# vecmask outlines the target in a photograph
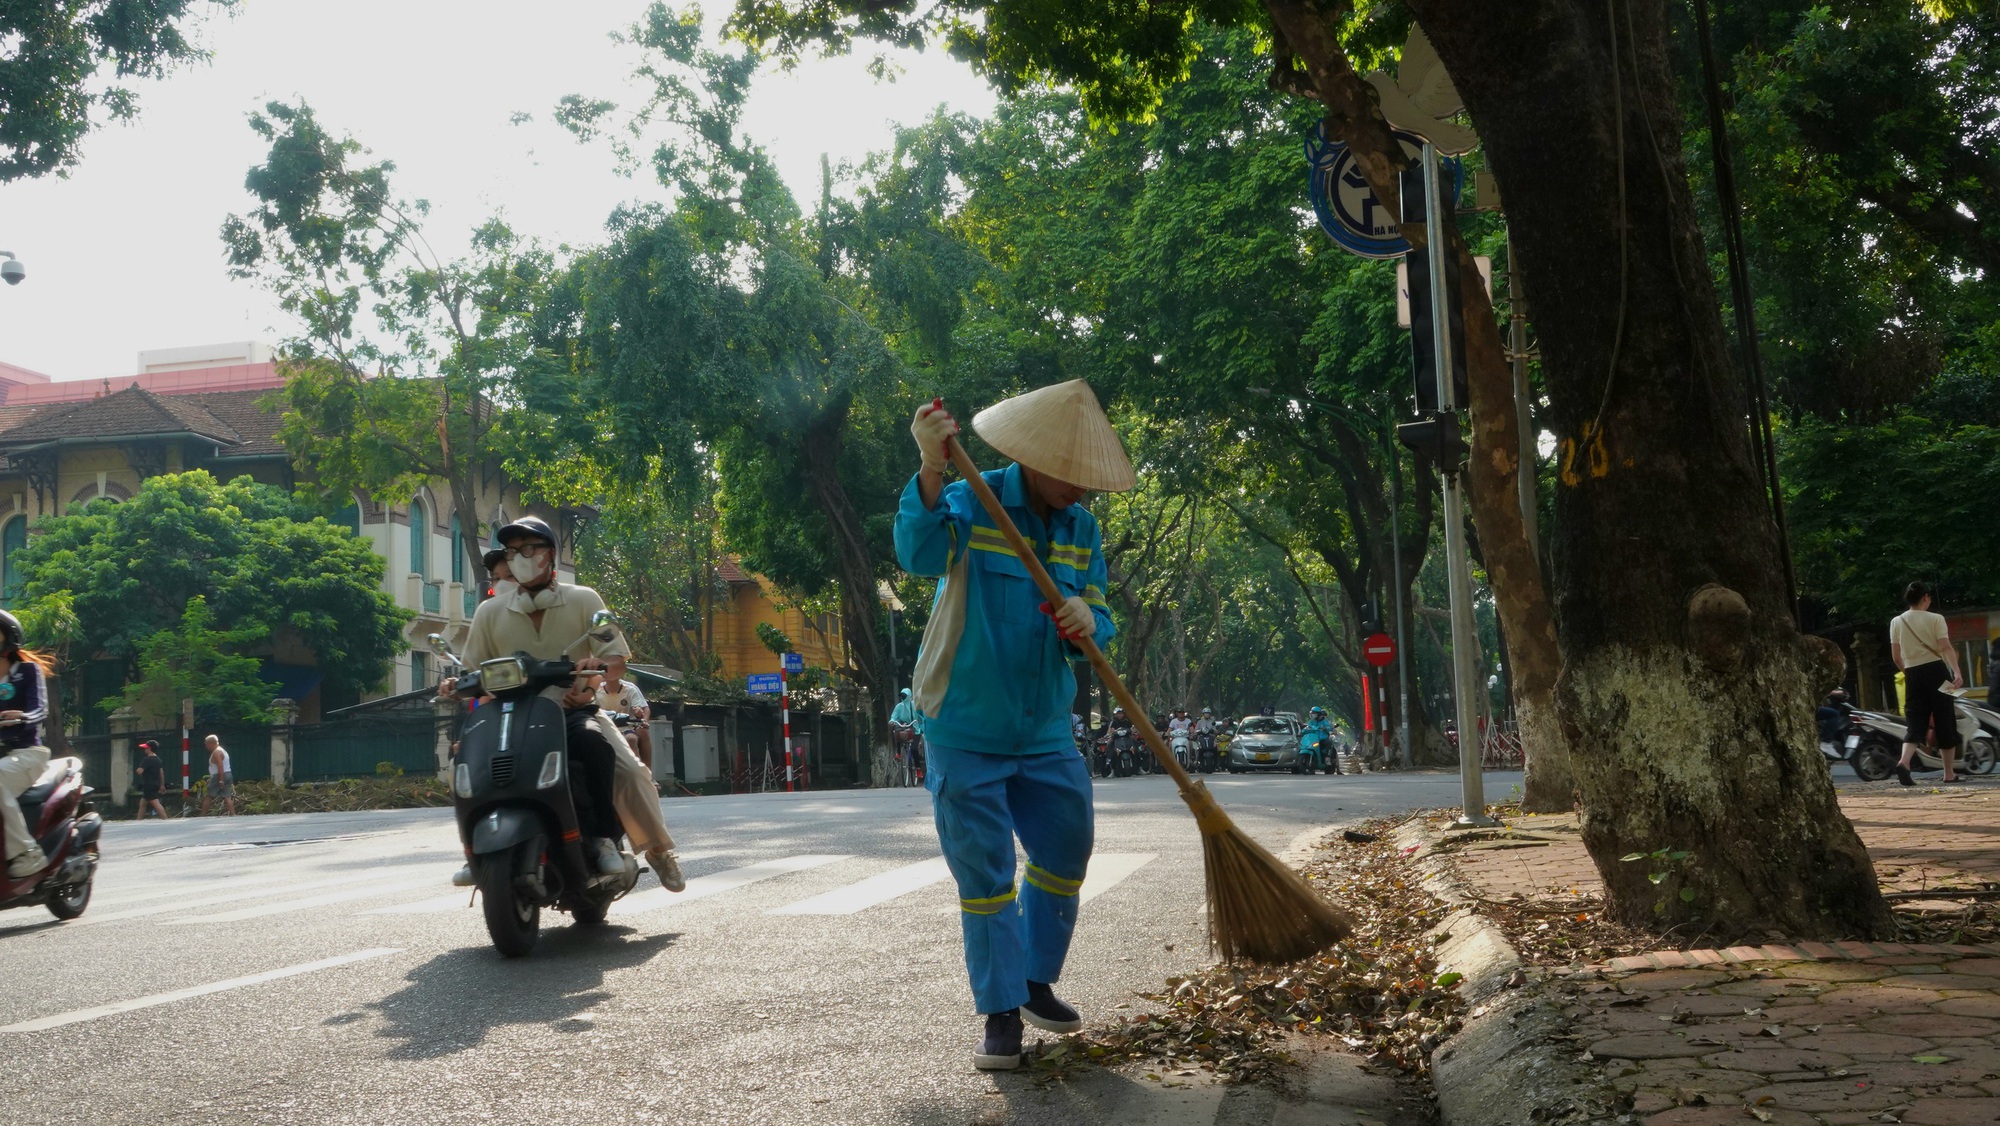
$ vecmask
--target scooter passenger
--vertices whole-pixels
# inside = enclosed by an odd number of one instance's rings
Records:
[[[1323,757],[1330,753],[1334,737],[1332,725],[1323,707],[1315,706],[1310,709],[1308,721],[1302,730],[1300,741],[1301,749]]]

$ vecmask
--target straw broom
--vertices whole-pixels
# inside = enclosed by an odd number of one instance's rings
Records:
[[[1299,960],[1318,953],[1352,932],[1352,918],[1316,893],[1300,875],[1237,827],[1202,782],[1191,778],[1174,757],[1145,712],[1090,636],[1074,641],[1129,716],[1193,813],[1202,836],[1212,945],[1226,961],[1248,960],[1277,963]],[[947,446],[951,459],[1029,572],[1051,608],[1065,599],[955,436]]]

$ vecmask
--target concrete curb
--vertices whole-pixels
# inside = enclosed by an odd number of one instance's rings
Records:
[[[1474,898],[1447,861],[1433,850],[1442,837],[1420,814],[1398,826],[1391,837],[1396,848],[1415,862],[1426,890],[1457,909],[1430,932],[1441,972],[1462,973],[1460,989],[1469,1010],[1464,1027],[1432,1053],[1432,1075],[1441,1126],[1610,1126],[1619,1122],[1621,1099],[1602,1070],[1582,1060],[1576,1046],[1565,1037],[1569,1020],[1543,973],[1527,966],[1497,925],[1472,910]]]

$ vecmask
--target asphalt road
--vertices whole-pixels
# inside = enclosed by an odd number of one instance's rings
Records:
[[[468,893],[447,886],[461,855],[447,810],[110,823],[94,901],[82,919],[59,925],[41,908],[0,912],[1,1119],[9,1123],[466,1123],[494,1121],[901,1124],[1088,1121],[1096,1117],[1019,1077],[976,1074],[968,1058],[977,1030],[961,960],[955,894],[943,871],[923,790],[878,790],[675,800],[665,805],[691,884],[671,897],[648,874],[603,929],[586,932],[547,912],[537,953],[514,962],[494,954]],[[1063,992],[1090,1019],[1110,1019],[1167,976],[1206,964],[1199,837],[1167,779],[1152,776],[1097,783],[1098,840]],[[1455,775],[1213,777],[1210,785],[1238,823],[1276,851],[1329,827],[1391,812],[1457,802]],[[1518,775],[1488,775],[1488,797],[1506,796]]]

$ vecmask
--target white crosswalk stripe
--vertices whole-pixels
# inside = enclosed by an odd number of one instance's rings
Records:
[[[686,888],[682,893],[671,893],[659,888],[635,894],[613,903],[610,912],[612,916],[629,916],[666,908],[702,899],[768,879],[849,859],[851,855],[827,855],[807,854],[754,864],[688,880]]]
[[[69,926],[92,925],[182,911],[251,899],[347,885],[380,879],[377,873],[351,875],[299,883],[243,889],[221,894],[103,913],[89,913]]]
[[[470,888],[455,890],[451,892],[406,903],[360,911],[356,916],[401,915],[439,913],[463,910],[475,904]],[[684,865],[718,855],[712,852],[677,853],[679,861]],[[642,881],[646,878],[642,859]]]
[[[1086,903],[1110,890],[1156,858],[1157,854],[1100,853],[1091,857],[1079,900]]]
[[[772,915],[849,915],[949,879],[950,874],[944,858],[937,857],[881,873],[850,885],[766,912]]]
[[[284,978],[372,959],[400,952],[400,948],[372,948],[345,955],[246,976],[45,1017],[0,1027],[0,1033],[32,1033],[108,1016],[272,981]]]
[[[232,922],[304,910],[361,899],[381,897],[415,889],[435,887],[436,879],[420,879],[335,891],[309,897],[253,906],[225,912],[163,920],[162,926]]]

